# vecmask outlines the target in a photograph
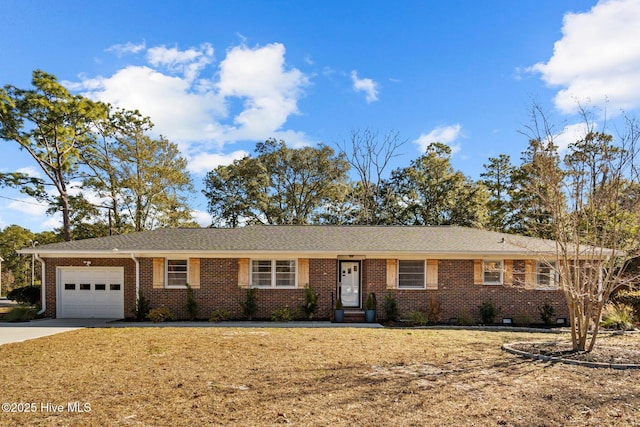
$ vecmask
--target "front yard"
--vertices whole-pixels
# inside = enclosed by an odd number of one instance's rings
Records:
[[[383,425],[406,426],[439,425],[617,425],[640,425],[640,370],[619,371],[527,361],[499,350],[504,342],[556,340],[558,335],[450,330],[360,329],[109,328],[80,330],[27,342],[0,346],[0,376],[2,403],[12,403],[17,412],[1,412],[0,425],[235,425],[252,426],[284,424],[311,426],[346,425]],[[601,345],[611,338],[640,346],[639,335],[601,339]]]

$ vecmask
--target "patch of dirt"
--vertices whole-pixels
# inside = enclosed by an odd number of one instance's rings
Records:
[[[549,342],[537,343],[518,343],[510,344],[511,348],[533,354],[538,355],[563,358],[564,359],[607,364],[640,365],[640,348],[637,347],[637,339],[632,339],[630,334],[618,336],[614,335],[603,337],[598,339],[593,350],[589,352],[578,351],[574,351],[570,341]]]
[[[438,377],[447,371],[432,365],[422,363],[424,364],[417,364],[393,366],[385,367],[387,366],[378,366],[376,365],[372,366],[372,371],[367,375],[375,377],[379,376],[386,377],[403,377],[407,378],[418,377]]]

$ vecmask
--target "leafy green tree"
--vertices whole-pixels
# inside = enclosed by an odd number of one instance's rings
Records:
[[[483,165],[485,171],[480,174],[482,183],[487,189],[489,193],[489,199],[487,205],[489,218],[488,219],[488,227],[496,231],[508,232],[509,217],[512,211],[512,206],[510,196],[513,192],[513,184],[512,175],[515,169],[508,155],[502,154],[497,157],[489,158],[489,163]]]
[[[72,240],[80,240],[89,238],[109,236],[110,232],[109,224],[105,220],[98,206],[90,202],[85,198],[83,192],[75,196],[69,196],[69,203],[71,215],[71,236]],[[52,204],[48,210],[48,214],[52,214],[59,210],[59,206]],[[55,229],[59,235],[63,237],[63,229]]]
[[[204,194],[209,198],[209,211],[212,215],[216,226],[238,227],[244,223],[279,224],[304,224],[320,222],[326,215],[327,206],[335,206],[343,202],[348,189],[347,178],[348,163],[328,146],[306,147],[295,149],[287,147],[284,141],[269,140],[256,144],[255,157],[246,157],[227,166],[220,166],[206,174]]]
[[[31,284],[31,257],[19,254],[17,251],[23,248],[32,246],[33,244],[40,245],[59,242],[62,241],[61,237],[50,231],[37,233],[34,233],[27,229],[18,225],[9,225],[0,231],[0,257],[3,258],[1,271],[2,277],[2,293],[17,287],[27,286]],[[34,271],[34,278],[36,283],[40,282],[41,270],[37,260]]]
[[[411,162],[410,167],[394,170],[391,179],[393,190],[390,194],[395,194],[397,198],[395,205],[398,212],[394,220],[401,224],[422,225],[456,225],[476,227],[483,227],[487,220],[487,210],[486,205],[488,196],[487,191],[483,185],[472,181],[460,172],[453,169],[450,162],[451,151],[449,147],[440,143],[432,143],[427,147],[426,154]]]
[[[31,258],[17,253],[19,249],[30,246],[36,241],[34,233],[29,230],[18,225],[9,225],[0,231],[0,255],[3,259],[2,266],[2,285],[3,291],[17,287],[25,286],[30,284]]]
[[[0,139],[18,143],[22,149],[28,152],[40,167],[46,177],[46,183],[55,187],[60,204],[63,221],[63,233],[66,241],[71,240],[71,223],[69,201],[69,183],[77,176],[80,151],[92,141],[92,123],[106,114],[106,105],[91,101],[84,97],[70,94],[68,90],[59,84],[55,76],[36,69],[33,74],[32,82],[34,89],[25,90],[9,85],[5,86],[0,97]],[[46,193],[38,191],[38,185],[33,186],[31,182],[22,182],[23,192],[34,195],[51,202]]]
[[[83,162],[87,167],[88,171],[83,180],[83,187],[92,189],[105,203],[100,207],[107,210],[107,214],[109,226],[109,234],[122,234],[133,230],[133,226],[127,223],[126,219],[123,215],[121,203],[122,175],[119,171],[117,158],[113,152],[118,144],[119,128],[136,127],[144,132],[150,130],[151,126],[149,120],[141,118],[137,112],[131,112],[124,110],[115,110],[109,108],[108,117],[96,123],[95,139],[81,154]],[[99,215],[99,210],[94,210],[93,215]]]
[[[193,191],[192,181],[186,169],[187,161],[181,154],[176,144],[163,137],[153,138],[148,135],[154,126],[148,117],[143,117],[138,111],[118,110],[114,111],[110,110],[108,118],[98,123],[96,137],[82,153],[83,162],[90,170],[84,181],[85,186],[92,189],[107,202],[104,206],[98,206],[108,210],[110,219],[109,232],[122,233],[132,230],[139,231],[162,227],[171,227],[194,224],[186,196]],[[95,214],[100,217],[96,210]]]
[[[558,186],[563,174],[560,165],[560,157],[557,151],[557,146],[552,142],[538,138],[530,140],[529,146],[523,154],[521,165],[512,171],[512,186],[510,192],[510,207],[511,213],[508,218],[508,231],[527,236],[553,239],[552,228],[552,214],[541,198],[542,186],[551,185],[552,179]],[[530,191],[534,187],[539,187],[539,191]],[[546,176],[540,176],[544,169]]]

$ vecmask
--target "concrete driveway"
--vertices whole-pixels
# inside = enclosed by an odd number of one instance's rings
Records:
[[[20,323],[16,323],[0,322],[0,345],[15,342],[20,342],[69,331],[90,327],[105,327],[106,323],[116,319],[41,319],[28,322]]]

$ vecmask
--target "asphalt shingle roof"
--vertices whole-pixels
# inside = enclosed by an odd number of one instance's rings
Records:
[[[262,251],[267,252],[329,252],[362,254],[380,252],[459,253],[508,253],[555,252],[555,242],[546,240],[455,226],[420,227],[416,226],[349,226],[307,225],[291,226],[252,226],[233,229],[202,228],[198,229],[184,228],[165,229],[53,244],[24,249],[23,253],[39,252],[37,253],[113,252],[115,248],[119,252],[222,252]]]

